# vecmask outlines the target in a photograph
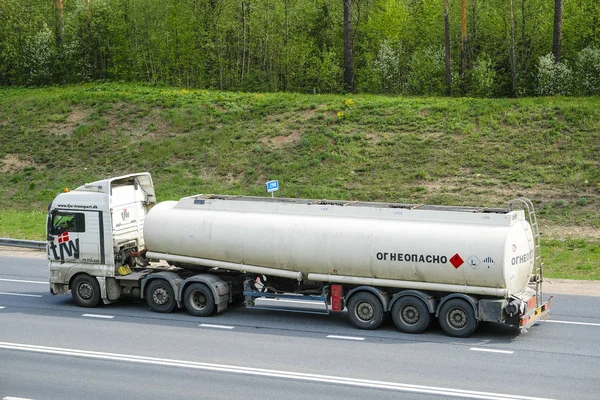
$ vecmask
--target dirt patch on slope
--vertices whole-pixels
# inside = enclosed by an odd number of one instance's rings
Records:
[[[2,160],[0,166],[0,173],[15,173],[23,170],[30,167],[35,167],[35,163],[31,160],[23,159],[18,156],[14,154],[7,154]]]
[[[48,132],[58,135],[69,135],[73,133],[74,129],[89,117],[92,111],[87,109],[76,107],[69,113],[64,122],[54,122],[47,125]]]
[[[283,136],[267,137],[263,138],[262,137],[260,141],[265,144],[269,144],[276,147],[281,147],[288,144],[294,143],[298,143],[301,138],[301,133],[297,130],[293,130],[290,134]]]

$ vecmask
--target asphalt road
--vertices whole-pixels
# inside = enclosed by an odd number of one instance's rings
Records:
[[[551,320],[537,324],[526,335],[497,324],[483,324],[475,335],[466,339],[448,338],[435,326],[420,336],[399,333],[390,321],[375,332],[354,329],[344,314],[316,315],[236,308],[210,318],[195,318],[182,311],[166,314],[152,313],[144,303],[122,302],[90,309],[76,307],[69,296],[52,296],[48,291],[47,262],[42,258],[17,257],[0,255],[0,399],[20,398],[33,399],[98,398],[306,399],[314,395],[334,399],[432,399],[459,398],[504,399],[550,398],[559,399],[597,399],[600,395],[600,297],[556,294],[553,303]]]

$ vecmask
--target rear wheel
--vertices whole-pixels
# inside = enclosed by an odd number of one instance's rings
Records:
[[[187,287],[184,294],[184,304],[188,312],[194,316],[205,317],[211,315],[215,310],[215,303],[213,293],[207,285],[200,283],[195,283]]]
[[[380,326],[383,321],[384,317],[383,307],[379,299],[374,295],[368,292],[361,292],[351,297],[347,305],[349,318],[355,326],[361,329],[366,329],[370,330],[375,329]]]
[[[475,313],[474,309],[470,303],[463,299],[455,298],[456,299],[451,299],[442,305],[439,314],[439,318],[440,326],[448,336],[457,337],[467,337],[474,333],[479,324],[475,317]]]
[[[417,297],[413,296],[404,296],[396,301],[392,309],[392,318],[395,325],[401,332],[413,334],[417,334],[422,332],[429,327],[431,320],[431,315],[425,303]]]
[[[146,299],[149,306],[153,311],[163,313],[168,313],[174,310],[177,305],[173,289],[170,283],[163,279],[156,279],[149,282],[146,292]]]
[[[78,306],[90,308],[96,307],[100,301],[100,289],[99,284],[96,278],[86,274],[76,276],[71,285],[71,293],[75,302]]]

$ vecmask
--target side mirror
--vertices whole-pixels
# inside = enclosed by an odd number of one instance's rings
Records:
[[[51,232],[52,234],[52,225],[53,213],[47,215],[47,221],[46,232],[48,236],[48,240],[51,240],[50,237]]]

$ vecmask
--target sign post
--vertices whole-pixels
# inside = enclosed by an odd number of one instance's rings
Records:
[[[274,180],[266,182],[266,189],[268,193],[272,193],[271,194],[272,199],[274,196],[274,192],[278,190],[279,190],[279,185],[278,180]]]

